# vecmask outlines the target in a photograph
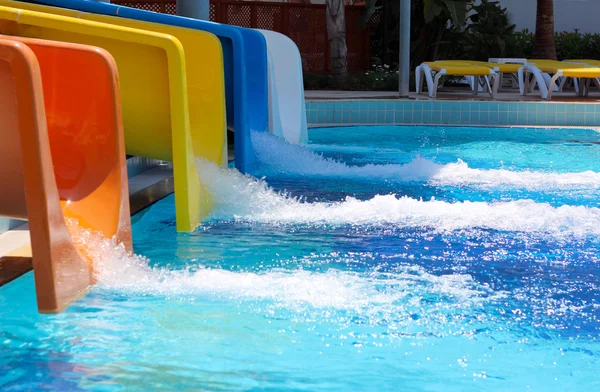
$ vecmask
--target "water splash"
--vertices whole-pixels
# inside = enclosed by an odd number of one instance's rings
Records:
[[[168,268],[152,267],[149,259],[128,252],[123,245],[103,237],[100,233],[79,227],[73,220],[70,225],[77,246],[93,261],[95,277],[99,288],[134,294],[179,297],[202,296],[232,300],[265,300],[287,308],[299,310],[306,306],[313,308],[324,308],[365,312],[390,312],[398,307],[400,302],[409,307],[419,307],[426,294],[440,298],[440,303],[433,307],[439,310],[453,308],[465,309],[502,294],[494,292],[487,286],[476,283],[469,275],[453,274],[438,276],[430,274],[417,266],[401,266],[390,272],[371,272],[366,274],[331,269],[325,272],[313,272],[300,269],[292,270],[272,270],[259,273],[251,272],[236,272],[199,266],[194,270],[172,270]]]
[[[470,201],[451,203],[432,199],[428,201],[394,195],[378,195],[369,200],[363,201],[350,197],[341,202],[321,202],[309,203],[285,194],[275,192],[265,181],[241,174],[235,170],[223,169],[199,159],[197,165],[200,178],[213,196],[215,204],[212,215],[213,219],[232,219],[242,221],[282,225],[304,224],[393,226],[403,228],[435,228],[442,231],[476,228],[506,231],[577,235],[600,235],[600,209],[580,206],[563,206],[557,207],[529,200],[490,203]]]
[[[254,133],[252,137],[259,159],[270,171],[287,174],[325,177],[377,179],[401,182],[424,182],[431,185],[468,186],[487,188],[506,186],[531,190],[572,189],[600,189],[600,173],[589,171],[574,173],[556,173],[536,171],[513,171],[502,169],[491,169],[487,170],[471,168],[462,160],[447,164],[440,164],[421,157],[416,157],[409,163],[402,165],[396,164],[353,166],[323,156],[303,146],[290,144],[272,135],[265,133]]]

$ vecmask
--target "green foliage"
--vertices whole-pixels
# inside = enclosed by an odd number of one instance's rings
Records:
[[[491,57],[533,58],[534,33],[528,30],[515,31],[515,27],[510,21],[506,8],[502,8],[497,0],[483,0],[475,5],[473,0],[412,0],[411,69],[422,62],[443,59],[469,59],[486,61]],[[382,49],[386,43],[383,42],[383,29],[381,24],[371,26],[372,37],[375,42],[382,42],[372,46],[373,63],[379,66],[364,74],[353,74],[344,79],[336,78],[327,75],[305,74],[306,89],[390,90],[396,90],[398,81],[397,73],[390,72],[388,68],[383,69]],[[560,32],[555,35],[557,53],[559,60],[570,59],[600,59],[600,34],[581,33],[576,30],[569,32]],[[390,14],[388,30],[388,64],[396,67],[398,40],[399,1],[390,0],[383,11]],[[371,16],[379,7],[375,0],[367,0],[367,7]]]
[[[377,0],[365,0],[365,6],[360,15],[359,14],[358,24],[360,28],[365,28],[368,24],[374,14],[382,8],[382,6],[377,6]]]
[[[481,0],[481,3],[472,7],[473,13],[468,19],[469,24],[467,26],[463,38],[465,53],[466,58],[484,61],[491,57],[506,57],[507,47],[514,45],[515,25],[510,23],[506,8],[502,8],[497,1],[489,0]]]
[[[562,60],[573,59],[600,59],[600,35],[587,33],[583,34],[577,30],[570,32],[559,32],[555,34],[555,39],[558,58]]]
[[[469,9],[473,1],[471,0],[423,0],[424,6],[424,18],[426,23],[431,23],[436,19],[441,17],[452,22],[453,27],[461,28],[465,23]]]
[[[535,38],[535,34],[527,29],[516,32],[515,33],[513,38],[510,42],[511,45],[507,48],[507,57],[518,58],[532,58],[533,48],[533,43]]]
[[[374,65],[371,70],[363,73],[355,73],[342,76],[337,76],[325,74],[304,73],[304,86],[306,90],[337,90],[360,91],[397,91],[399,82],[397,71],[390,70],[390,67],[384,66]]]
[[[569,32],[556,32],[555,38],[558,60],[577,59],[600,59],[600,34],[581,33],[577,30]],[[520,31],[514,34],[514,44],[511,48],[507,50],[507,57],[533,58],[533,45],[535,34],[527,30]]]

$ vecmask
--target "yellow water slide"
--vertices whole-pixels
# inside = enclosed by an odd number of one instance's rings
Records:
[[[172,161],[174,168],[177,231],[192,231],[211,210],[210,194],[199,184],[194,158],[201,157],[220,165],[226,162],[226,134],[225,97],[222,50],[219,40],[213,35],[199,31],[85,13],[12,1],[0,0],[0,33],[99,46],[110,52],[117,62],[121,85],[126,147],[129,154]],[[64,15],[107,22],[100,23],[68,17]],[[109,24],[115,22],[139,28],[135,29]]]

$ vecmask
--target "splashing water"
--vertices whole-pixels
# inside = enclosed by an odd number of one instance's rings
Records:
[[[600,189],[600,173],[589,171],[577,173],[553,173],[527,170],[513,171],[502,169],[480,169],[470,168],[468,164],[459,159],[456,163],[440,164],[421,157],[416,157],[409,163],[402,165],[394,164],[354,166],[323,156],[300,145],[292,145],[270,134],[254,132],[252,137],[260,161],[267,166],[269,172],[309,176],[374,179],[401,182],[423,182],[436,186],[442,185],[455,186],[471,186],[485,188],[507,186],[531,190],[572,189]]]
[[[553,207],[549,205],[528,200],[492,203],[467,201],[454,203],[434,200],[426,201],[392,195],[378,195],[369,200],[362,201],[348,196],[344,202],[327,203],[323,202],[308,203],[274,191],[265,181],[241,174],[234,170],[220,168],[203,160],[197,160],[198,174],[213,196],[215,203],[212,215],[213,219],[233,219],[243,221],[288,225],[299,224],[361,225],[405,227],[432,227],[442,231],[475,228],[514,231],[577,235],[600,234],[600,209],[580,206],[567,206]]]
[[[432,311],[446,311],[450,309],[467,309],[473,306],[480,306],[491,298],[500,298],[503,293],[493,293],[487,286],[476,284],[469,275],[452,274],[439,276],[430,274],[416,266],[402,266],[391,272],[373,272],[367,275],[346,271],[332,270],[322,273],[299,270],[273,270],[261,273],[233,272],[220,269],[203,268],[176,270],[151,266],[150,259],[128,252],[123,245],[105,238],[98,232],[82,228],[72,219],[69,223],[76,246],[93,261],[94,275],[98,288],[141,295],[154,295],[172,297],[207,296],[213,298],[249,300],[267,300],[287,308],[305,309],[303,307],[351,310],[361,313],[390,313],[403,311],[402,303],[407,303],[411,307],[418,307],[423,297],[416,294],[420,291],[446,299],[435,306],[428,305]]]
[[[596,370],[600,363],[598,252],[600,211],[584,205],[543,204],[541,194],[532,192],[527,201],[454,203],[382,194],[363,201],[350,197],[341,202],[312,202],[273,191],[266,182],[198,161],[199,176],[216,201],[213,219],[191,234],[178,234],[175,229],[173,196],[157,203],[135,222],[136,249],[152,259],[128,253],[125,248],[90,231],[75,227],[77,246],[92,259],[98,287],[64,313],[50,317],[37,314],[31,273],[0,289],[0,303],[15,306],[0,306],[0,369],[0,389],[121,390],[175,389],[312,391],[363,390],[562,390],[597,389]],[[505,185],[543,190],[555,187],[597,189],[595,172],[557,173],[471,169],[462,161],[444,166],[418,157],[407,165],[372,165],[360,168],[309,154],[307,160],[290,150],[280,165],[299,176],[282,176],[294,189],[316,192],[306,175],[349,178],[373,177],[388,180],[497,187]],[[356,186],[384,194],[375,182],[361,182]],[[315,196],[330,195],[320,188]],[[474,190],[460,190],[470,198]],[[578,168],[589,168],[584,158]],[[543,162],[547,150],[535,159]]]

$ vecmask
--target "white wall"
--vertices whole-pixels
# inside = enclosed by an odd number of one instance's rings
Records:
[[[555,12],[555,31],[571,31],[577,28],[582,32],[600,33],[600,24],[598,20],[600,16],[600,0],[554,0]],[[511,17],[511,22],[517,25],[517,30],[521,30],[526,28],[533,32],[535,29],[536,7],[537,0],[499,0],[500,4],[507,9]]]

